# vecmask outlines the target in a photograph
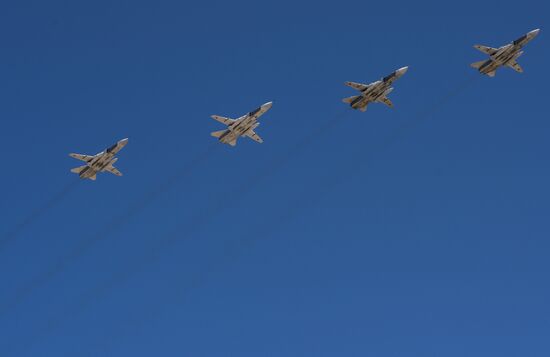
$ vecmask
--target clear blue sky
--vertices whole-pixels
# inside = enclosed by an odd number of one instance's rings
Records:
[[[549,275],[550,153],[548,3],[541,1],[433,1],[351,2],[301,1],[24,1],[4,1],[0,7],[0,119],[0,149],[3,154],[0,209],[2,238],[22,221],[29,221],[0,251],[0,355],[5,356],[449,356],[550,356],[550,292]],[[479,75],[468,65],[485,57],[471,45],[500,46],[539,26],[542,30],[521,59],[524,75],[503,68],[493,80]],[[268,101],[275,102],[257,131],[266,140],[262,146],[244,138],[235,149],[217,144],[208,134],[223,127],[208,117],[212,114],[236,117]],[[343,81],[371,82],[406,64],[411,67],[391,95],[395,109],[373,104],[365,114],[348,109],[340,100],[354,93]],[[81,164],[66,155],[71,152],[94,154],[124,137],[131,138],[117,165],[124,177],[101,174],[96,182],[81,182],[68,170]],[[181,170],[187,170],[144,207],[138,203]]]

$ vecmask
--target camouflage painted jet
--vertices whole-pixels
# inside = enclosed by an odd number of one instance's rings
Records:
[[[516,60],[523,54],[522,48],[537,36],[540,30],[536,29],[519,38],[513,42],[499,48],[494,48],[480,45],[476,45],[473,47],[490,56],[489,59],[473,63],[470,65],[481,73],[490,77],[494,77],[498,68],[502,66],[507,66],[522,74],[523,70]]]
[[[244,136],[248,137],[259,143],[263,143],[262,138],[253,130],[259,126],[258,119],[261,116],[272,107],[272,101],[265,104],[249,113],[244,115],[237,119],[232,119],[215,115],[210,116],[220,123],[227,125],[227,129],[210,133],[212,136],[217,138],[221,142],[228,145],[235,146],[239,137]]]
[[[368,85],[354,82],[345,82],[346,85],[361,92],[359,96],[354,96],[343,99],[343,103],[348,103],[353,109],[357,109],[363,112],[365,112],[369,103],[376,102],[381,102],[392,108],[393,104],[387,96],[394,88],[391,86],[395,80],[404,75],[408,69],[408,67],[402,67],[384,78]]]
[[[106,171],[118,176],[122,176],[121,172],[112,165],[119,159],[114,157],[128,142],[127,138],[118,142],[104,151],[92,156],[71,153],[69,156],[82,161],[86,162],[86,165],[72,169],[71,172],[78,174],[80,178],[85,179],[96,180],[97,173]]]

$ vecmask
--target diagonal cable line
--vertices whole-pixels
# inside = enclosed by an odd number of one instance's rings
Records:
[[[2,252],[10,243],[18,238],[20,234],[24,232],[26,228],[33,224],[58,204],[76,188],[80,181],[76,180],[73,180],[67,184],[58,192],[48,199],[45,203],[38,207],[27,216],[10,231],[5,236],[0,239],[0,252]]]
[[[186,225],[187,231],[182,234],[183,229],[176,230],[177,233],[166,236],[141,259],[137,266],[116,275],[107,282],[98,287],[87,292],[79,299],[79,303],[66,311],[64,315],[70,317],[85,311],[95,301],[128,281],[141,272],[149,265],[160,259],[162,251],[171,246],[179,240],[189,239],[192,234],[208,222],[208,218],[224,211],[228,197],[224,197],[215,205],[193,219],[191,224]],[[340,121],[340,117],[329,121],[318,127],[303,140],[299,142],[277,160],[265,171],[261,172],[252,179],[250,184],[242,186],[233,192],[235,200],[252,190],[260,181],[269,176],[313,142],[319,136]],[[474,78],[468,78],[452,89],[431,106],[421,111],[414,116],[414,120],[406,121],[384,140],[377,152],[382,151],[387,148],[409,131],[413,129],[435,112],[441,107],[473,83]],[[238,240],[226,248],[227,257],[234,255],[244,247],[254,243],[261,238],[252,236]],[[46,326],[38,332],[37,337],[47,335],[62,325],[64,318],[53,318],[47,322]],[[295,204],[295,208],[284,213],[279,219],[280,225],[292,218],[299,212],[299,208],[307,204],[308,200],[303,198]],[[319,199],[326,193],[345,180],[346,176],[341,176],[326,184],[322,192],[313,195],[315,199],[309,200],[311,202]],[[362,147],[355,153],[362,158],[354,168],[356,170],[365,165],[367,161],[364,156],[364,150]],[[191,287],[199,286],[211,275],[203,274],[192,281]],[[264,232],[260,237],[271,236],[269,232]],[[217,271],[213,267],[207,271]]]
[[[276,219],[263,225],[249,234],[234,241],[226,243],[222,252],[211,265],[206,267],[185,285],[173,284],[176,288],[174,293],[168,296],[173,303],[178,303],[194,290],[203,286],[218,272],[222,271],[227,265],[233,262],[246,250],[251,248],[260,241],[270,239],[282,229],[284,225],[290,222],[302,212],[318,204],[329,193],[350,179],[373,160],[376,155],[386,150],[410,131],[414,129],[438,110],[442,106],[474,83],[475,78],[468,78],[453,88],[434,104],[422,111],[410,121],[405,122],[383,141],[375,151],[371,152],[365,159],[362,145],[354,154],[360,156],[363,160],[356,160],[357,165],[352,165],[348,173],[344,175],[339,175],[329,179],[324,183],[321,189],[313,190],[301,196],[289,204]],[[166,314],[167,302],[154,305],[148,310],[142,309],[127,325],[135,328],[139,325],[144,326],[148,324],[153,320],[157,320]],[[111,336],[112,341],[116,336]],[[262,229],[266,226],[270,229]]]
[[[89,290],[78,299],[78,304],[74,305],[65,311],[62,317],[50,319],[31,341],[37,340],[59,328],[67,318],[83,312],[97,300],[124,284],[142,272],[151,264],[159,260],[163,251],[180,241],[192,238],[192,234],[208,224],[211,218],[222,213],[228,208],[227,200],[234,202],[241,199],[256,188],[262,182],[271,176],[311,145],[320,136],[327,132],[343,119],[349,111],[347,110],[339,115],[311,130],[309,134],[276,159],[264,170],[260,171],[242,185],[232,191],[229,196],[218,197],[215,203],[202,212],[198,214],[183,226],[178,226],[173,233],[155,241],[155,246],[151,247],[146,255],[142,256],[139,262],[127,270],[114,275],[110,280],[97,287]]]
[[[47,283],[56,276],[64,271],[75,261],[85,254],[97,243],[103,240],[124,226],[133,218],[145,209],[158,197],[168,191],[182,179],[191,173],[211,156],[219,146],[218,143],[212,143],[201,153],[162,183],[157,187],[150,191],[126,210],[112,219],[98,231],[81,242],[68,253],[59,259],[51,266],[22,287],[16,290],[14,298],[8,303],[0,308],[0,317],[15,308],[39,288]]]

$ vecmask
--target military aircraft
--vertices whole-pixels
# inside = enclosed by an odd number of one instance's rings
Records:
[[[241,136],[246,136],[254,140],[259,143],[263,143],[262,138],[253,130],[258,127],[260,123],[257,122],[258,118],[268,111],[272,106],[272,102],[269,102],[265,104],[249,113],[244,115],[237,119],[232,119],[215,115],[211,115],[212,118],[221,123],[227,125],[227,129],[210,133],[212,136],[217,138],[220,142],[234,146],[237,144],[237,139]]]
[[[490,77],[494,77],[498,68],[502,66],[507,66],[522,74],[523,70],[516,60],[523,54],[522,48],[537,36],[541,29],[536,29],[519,38],[513,42],[499,48],[494,48],[480,45],[476,45],[473,47],[490,56],[489,59],[473,63],[470,65],[481,73]]]
[[[367,85],[353,82],[345,82],[346,85],[355,89],[361,92],[359,96],[354,96],[343,99],[343,103],[348,103],[353,109],[357,109],[363,112],[365,112],[369,103],[374,102],[381,102],[392,108],[394,104],[387,97],[388,94],[393,91],[392,83],[397,79],[404,75],[408,69],[408,67],[402,67],[389,75],[377,81]]]
[[[72,169],[71,172],[78,174],[80,178],[85,179],[96,180],[97,173],[106,171],[118,176],[122,176],[121,172],[112,165],[119,159],[114,157],[128,142],[128,138],[118,141],[118,142],[104,151],[92,156],[71,153],[69,156],[82,161],[86,162],[86,165]]]

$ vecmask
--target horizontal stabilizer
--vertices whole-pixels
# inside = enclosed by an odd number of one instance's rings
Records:
[[[470,64],[472,65],[470,66],[476,69],[478,69],[486,63],[487,61],[483,60],[485,61],[481,61]]]
[[[345,85],[360,91],[363,91],[368,88],[368,85],[363,84],[361,83],[353,82],[347,81],[349,82],[345,82]]]
[[[218,138],[222,136],[226,131],[227,130],[219,130],[221,131],[216,131],[211,133],[211,136]]]
[[[354,100],[358,98],[360,96],[350,96],[352,97],[344,98],[342,101],[345,103],[351,104]]]
[[[82,166],[79,167],[75,168],[74,168],[70,170],[72,173],[79,174],[88,166],[86,165]]]

